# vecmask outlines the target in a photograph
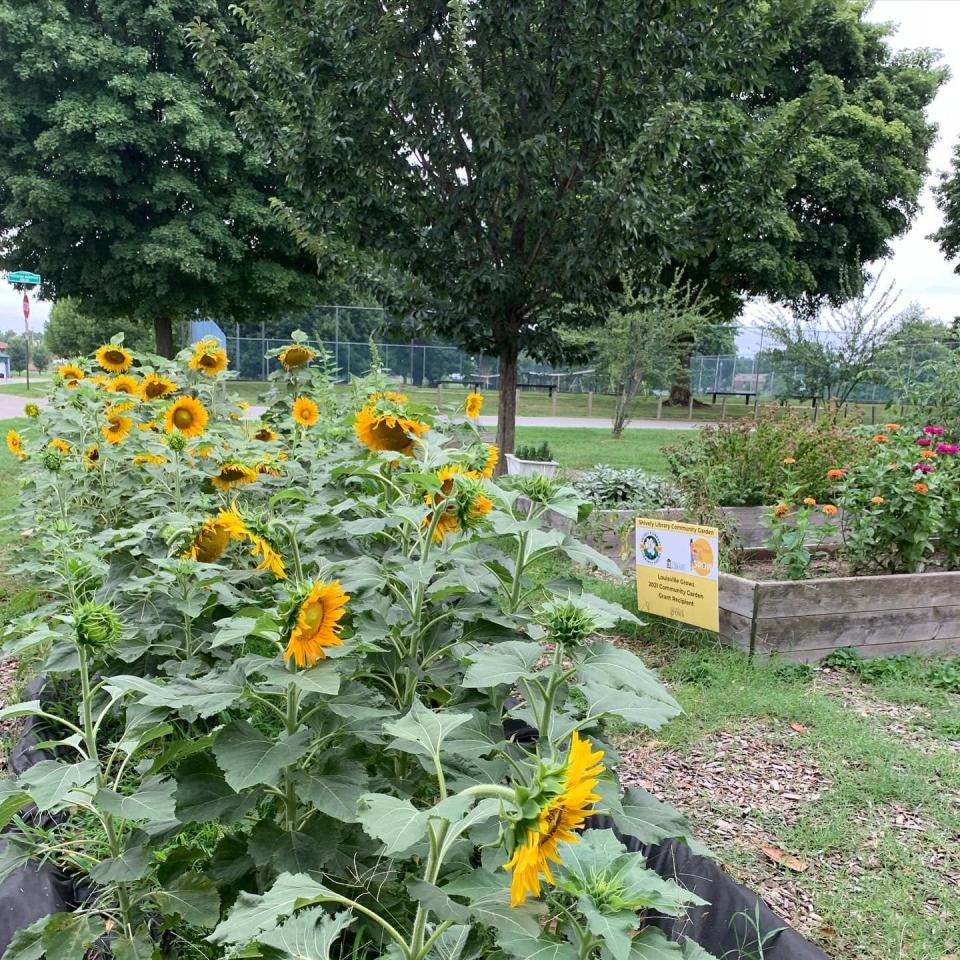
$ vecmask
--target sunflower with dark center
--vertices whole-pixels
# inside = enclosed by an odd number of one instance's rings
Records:
[[[101,431],[105,439],[110,443],[115,445],[121,443],[129,434],[133,424],[132,418],[124,415],[122,411],[119,410],[107,411],[107,422]]]
[[[359,440],[371,451],[389,451],[406,454],[412,451],[415,441],[429,429],[429,425],[415,419],[394,413],[380,413],[375,406],[368,406],[363,407],[355,416],[354,429]]]
[[[311,399],[305,396],[298,396],[293,403],[291,414],[295,422],[302,426],[309,427],[315,425],[319,419],[319,409],[316,403]]]
[[[285,369],[289,370],[303,366],[309,363],[316,355],[316,351],[302,344],[293,344],[282,349],[278,355],[278,359]]]
[[[100,460],[100,455],[99,446],[96,444],[92,444],[87,447],[84,456],[84,463],[86,468],[89,469],[93,468]]]
[[[226,352],[216,340],[205,340],[193,345],[194,353],[188,362],[189,367],[200,372],[209,377],[213,377],[225,370],[228,364],[228,358]]]
[[[345,614],[349,596],[342,590],[339,579],[331,582],[317,581],[299,604],[291,630],[284,656],[288,660],[292,658],[298,667],[311,667],[326,656],[326,648],[343,645],[339,635],[341,628],[339,623]]]
[[[218,490],[225,491],[244,485],[255,483],[258,475],[255,469],[238,462],[231,461],[222,464],[218,472],[211,477],[211,481]]]
[[[279,435],[268,426],[263,424],[253,435],[253,439],[263,442],[271,442],[278,439]]]
[[[72,363],[67,363],[57,368],[57,373],[63,380],[68,389],[72,389],[76,388],[79,382],[84,379],[85,375],[84,371],[78,366]]]
[[[148,374],[143,379],[140,386],[141,396],[146,400],[152,400],[165,398],[177,390],[177,384],[168,378],[157,374]]]
[[[195,437],[201,435],[204,431],[208,422],[209,416],[208,412],[199,400],[188,395],[175,400],[166,411],[164,426],[166,433],[171,434],[176,430],[188,437]]]
[[[125,372],[132,366],[133,360],[132,354],[120,345],[112,344],[107,344],[100,347],[95,354],[98,364],[104,369],[111,373],[121,374]]]

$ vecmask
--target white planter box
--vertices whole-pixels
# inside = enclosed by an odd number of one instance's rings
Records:
[[[508,475],[530,476],[541,475],[549,478],[553,476],[560,464],[555,461],[544,461],[524,460],[517,458],[513,453],[506,453],[506,458]]]

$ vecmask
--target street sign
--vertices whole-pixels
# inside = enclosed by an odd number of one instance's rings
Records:
[[[41,278],[38,274],[27,271],[16,271],[7,275],[8,282],[16,284],[29,284],[36,285],[41,282]]]

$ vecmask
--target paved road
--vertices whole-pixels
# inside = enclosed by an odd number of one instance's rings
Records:
[[[539,417],[519,416],[516,421],[518,426],[543,427],[591,428],[609,430],[611,425],[610,420],[603,418],[569,417]],[[0,394],[0,420],[23,416],[24,405],[32,400],[40,406],[46,406],[46,400],[42,398]],[[678,420],[638,419],[629,423],[626,429],[656,429],[685,430],[699,427],[700,423]],[[481,425],[495,427],[497,422],[496,416],[482,416],[478,419]],[[251,406],[247,412],[248,416],[256,418],[264,412],[265,408],[260,406]]]

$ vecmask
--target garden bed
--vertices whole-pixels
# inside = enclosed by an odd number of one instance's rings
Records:
[[[960,572],[937,572],[792,581],[761,580],[725,573],[720,574],[720,634],[726,641],[751,654],[775,654],[806,662],[817,661],[840,647],[850,647],[866,658],[913,652],[929,655],[960,652]]]

